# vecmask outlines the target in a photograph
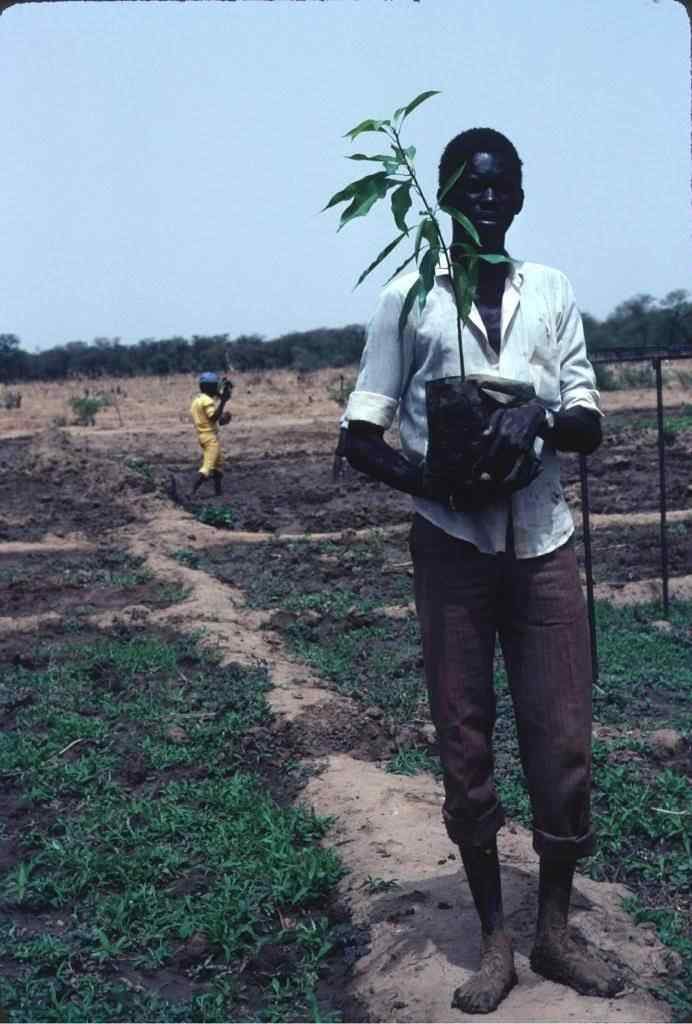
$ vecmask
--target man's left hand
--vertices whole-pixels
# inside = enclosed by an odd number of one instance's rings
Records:
[[[523,405],[507,409],[497,410],[492,416],[485,433],[489,445],[482,459],[481,472],[487,472],[494,482],[510,481],[527,454],[532,450],[534,442],[546,420],[544,407],[538,401],[531,401]]]

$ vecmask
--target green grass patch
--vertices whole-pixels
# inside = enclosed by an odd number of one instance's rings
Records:
[[[272,608],[295,600],[295,594],[306,594],[316,601],[321,593],[337,600],[340,591],[348,591],[361,600],[371,602],[372,607],[412,601],[412,580],[405,570],[390,572],[391,564],[400,565],[409,558],[404,537],[386,539],[376,532],[368,541],[325,542],[299,541],[294,542],[276,541],[263,544],[233,544],[175,556],[184,562],[192,556],[196,566],[220,578],[239,580],[251,607]]]
[[[270,730],[271,714],[265,697],[270,684],[265,669],[226,665],[197,637],[175,637],[144,631],[104,637],[88,646],[70,639],[38,653],[42,668],[5,670],[0,677],[0,698],[6,717],[0,752],[0,781],[18,809],[17,862],[0,877],[5,923],[0,930],[0,1005],[12,1021],[195,1021],[329,1019],[316,1000],[317,983],[337,940],[323,910],[343,870],[334,852],[319,845],[330,823],[305,807],[277,804],[265,770],[277,753]],[[176,978],[176,995],[167,994],[172,971]],[[277,767],[275,775],[285,780],[287,769]]]
[[[267,721],[270,717],[265,695],[269,685],[265,670],[250,670],[237,665],[217,666],[211,652],[205,652],[187,639],[171,640],[148,634],[134,635],[126,639],[107,638],[87,646],[77,643],[51,653],[46,667],[36,670],[17,668],[0,676],[0,685],[8,696],[14,690],[23,702],[16,714],[15,728],[6,734],[0,752],[0,774],[21,784],[27,798],[38,802],[51,800],[66,792],[79,795],[97,775],[108,789],[114,772],[126,769],[134,757],[145,772],[187,765],[204,765],[211,776],[244,764],[242,737],[249,728]],[[60,752],[71,743],[80,743],[79,756],[75,761],[65,759]]]
[[[152,581],[152,572],[145,565],[145,559],[117,550],[105,548],[93,553],[62,556],[58,553],[48,559],[42,557],[15,559],[14,563],[0,568],[0,585],[9,585],[18,583],[57,586],[69,589],[78,589],[98,587],[113,587],[128,589]]]
[[[424,749],[409,746],[398,751],[385,766],[385,770],[391,773],[411,776],[426,771],[439,775],[441,771],[439,759],[433,757]]]
[[[184,549],[177,549],[172,552],[172,556],[181,564],[189,568],[198,569],[202,561],[202,555],[195,550],[182,548]]]
[[[207,505],[202,506],[194,511],[194,517],[203,523],[222,529],[232,529],[235,524],[235,514],[230,507],[223,505]]]
[[[180,583],[156,579],[143,558],[110,548],[104,548],[93,552],[75,554],[10,558],[0,568],[0,601],[4,600],[19,614],[44,609],[47,605],[53,611],[69,606],[71,615],[78,618],[90,615],[101,607],[113,608],[135,600],[152,607],[164,607],[185,600],[190,588]],[[84,594],[84,604],[74,604],[74,594]]]
[[[630,724],[642,729],[670,726],[688,731],[692,725],[690,698],[692,691],[692,650],[688,632],[692,614],[692,602],[674,602],[671,606],[670,621],[673,627],[671,633],[664,633],[652,627],[651,623],[660,619],[660,607],[654,604],[620,608],[601,602],[597,607],[598,647],[600,667],[600,678],[594,697],[594,717],[601,722],[618,725]]]
[[[369,602],[354,601],[349,592],[342,592],[337,600],[323,595],[319,600],[320,613],[323,617],[319,623],[300,620],[286,629],[287,636],[295,652],[309,663],[340,692],[383,709],[394,723],[427,716],[427,696],[422,675],[417,621],[411,616],[396,620],[374,618]],[[354,610],[366,621],[371,620],[371,625],[354,625],[343,605]]]
[[[658,430],[658,424],[656,413],[635,417],[615,413],[608,417],[611,431],[616,430],[621,430],[626,428],[640,430]],[[663,420],[663,431],[674,433],[692,430],[692,405],[686,404],[674,412],[665,414]]]

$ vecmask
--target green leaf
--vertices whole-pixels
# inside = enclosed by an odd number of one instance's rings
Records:
[[[428,90],[418,95],[407,105],[395,111],[393,118],[394,123],[402,124],[406,117],[416,109],[416,107],[432,96],[439,94],[439,90]]]
[[[400,314],[398,325],[399,340],[402,341],[407,320],[415,301],[418,296],[423,285],[420,277],[417,277],[407,293]]]
[[[359,192],[373,180],[386,177],[386,171],[379,171],[365,176],[350,183],[337,193],[333,195],[321,212],[323,212],[338,203],[353,199]]]
[[[453,261],[452,266],[453,270],[452,275],[454,289],[457,301],[459,315],[462,321],[466,322],[472,306],[475,294],[477,282],[477,264],[468,271],[458,262]]]
[[[360,153],[356,153],[348,156],[348,159],[360,161],[375,161],[383,163],[390,162],[394,162],[395,158],[387,154],[382,154],[368,155]],[[396,162],[399,163],[398,159]]]
[[[354,218],[364,216],[378,200],[384,197],[388,190],[399,185],[398,180],[389,178],[384,171],[378,174],[370,176],[368,181],[363,182],[353,197],[353,202],[342,212],[338,231]]]
[[[388,120],[384,120],[366,119],[349,131],[345,133],[344,137],[349,138],[351,142],[359,135],[368,132],[380,132],[386,134],[385,127],[392,123]]]
[[[434,221],[428,216],[424,216],[419,223],[414,244],[414,251],[417,261],[419,256],[421,246],[424,240],[428,242],[430,246],[437,246],[439,241],[437,231]]]
[[[403,161],[394,156],[386,154],[378,154],[370,156],[365,154],[358,153],[349,156],[348,159],[360,161],[367,161],[378,162],[382,164],[386,173],[388,174],[405,173],[399,171]]]
[[[399,235],[380,252],[376,258],[359,277],[354,287],[354,291],[370,273],[391,253],[406,235],[406,231]]]
[[[462,226],[468,234],[479,247],[481,243],[477,230],[469,218],[459,211],[452,207],[446,206],[441,206],[440,209],[451,216],[454,220]]]
[[[366,194],[357,195],[352,202],[342,213],[337,231],[339,231],[348,223],[355,218],[366,215],[375,203],[382,197],[377,191],[372,190]]]
[[[406,182],[393,191],[391,197],[391,208],[395,223],[399,230],[408,234],[408,228],[405,221],[406,215],[412,204],[410,193],[412,182]]]
[[[385,285],[392,281],[395,277],[409,265],[416,257],[415,253],[412,253],[390,276],[385,283]]]
[[[464,162],[448,179],[444,186],[439,190],[437,198],[438,203],[440,203],[444,197],[456,183],[463,173],[466,163]]]
[[[490,264],[511,263],[511,259],[503,254],[490,254],[478,253],[478,258]]]
[[[353,200],[360,196],[370,195],[374,189],[380,192],[385,182],[391,182],[382,191],[382,196],[386,195],[388,188],[392,188],[400,182],[389,178],[386,171],[377,171],[373,174],[367,174],[362,178],[352,181],[334,195],[326,207],[322,207],[321,213],[340,203],[344,203],[349,200]]]
[[[437,264],[439,253],[439,249],[435,246],[430,246],[421,259],[419,271],[421,280],[423,281],[424,294],[418,297],[423,299],[421,310],[425,303],[425,299],[434,286],[435,282],[435,269]]]

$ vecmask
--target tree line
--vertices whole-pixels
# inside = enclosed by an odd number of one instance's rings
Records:
[[[228,334],[143,340],[133,344],[122,344],[118,338],[97,338],[92,342],[76,341],[33,353],[24,350],[18,337],[12,334],[0,334],[0,382],[11,383],[26,380],[59,380],[76,377],[155,375],[159,376],[180,373],[196,373],[211,369],[219,371],[229,366],[236,371],[254,370],[259,371],[288,368],[301,372],[309,372],[327,366],[346,366],[358,361],[364,344],[365,331],[362,325],[351,325],[340,328],[320,328],[303,332],[295,332],[267,341],[258,335],[243,335],[232,340]]]
[[[142,340],[134,344],[122,344],[118,338],[96,338],[91,342],[73,341],[38,352],[26,352],[16,334],[0,334],[0,381],[7,384],[25,380],[61,380],[73,377],[156,375],[198,372],[230,366],[234,371],[286,369],[307,373],[321,368],[351,365],[359,361],[365,338],[365,327],[355,324],[339,328],[323,328],[291,333],[267,341],[258,335],[242,335],[233,339],[227,334]],[[640,294],[620,304],[602,321],[585,312],[583,319],[589,352],[622,347],[681,346],[692,342],[692,303],[684,290],[675,290],[659,300],[649,295]]]

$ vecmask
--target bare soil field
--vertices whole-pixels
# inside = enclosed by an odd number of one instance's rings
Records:
[[[15,744],[27,728],[34,744],[21,772],[0,760],[0,872],[0,975],[6,982],[9,1020],[252,1020],[449,1021],[451,992],[475,966],[477,951],[472,903],[440,818],[440,783],[424,698],[407,547],[410,500],[349,470],[334,484],[331,472],[340,409],[328,393],[339,388],[339,370],[314,374],[238,375],[225,436],[225,494],[176,505],[169,496],[172,477],[183,495],[194,478],[199,453],[186,410],[195,391],[193,379],[133,380],[90,427],[70,425],[67,399],[84,385],[32,385],[23,389],[22,409],[0,411],[2,508],[0,512],[0,732]],[[642,909],[651,889],[652,908],[675,902],[683,914],[690,893],[653,877],[679,841],[691,752],[685,739],[662,760],[647,739],[659,726],[683,721],[685,698],[677,683],[692,634],[682,612],[663,628],[648,605],[643,612],[606,622],[606,637],[634,630],[604,653],[610,673],[596,702],[599,765],[613,785],[635,761],[666,833],[633,845],[608,830],[603,861],[576,885],[574,928],[625,974],[629,986],[618,1000],[586,999],[534,975],[528,965],[537,874],[504,694],[498,724],[498,770],[508,774],[504,800],[514,819],[502,836],[507,912],[518,953],[519,985],[491,1018],[500,1021],[663,1021],[673,1019],[681,961]],[[127,801],[129,828],[145,830],[144,799],[153,810],[177,786],[201,792],[211,807],[240,765],[251,768],[281,809],[306,801],[333,826],[306,826],[302,857],[316,839],[339,854],[346,874],[323,865],[322,884],[291,905],[285,895],[252,925],[262,941],[230,935],[209,917],[198,917],[191,935],[175,916],[140,948],[116,937],[144,933],[143,915],[124,909],[120,932],[111,924],[119,880],[87,873],[89,842],[68,873],[56,853],[66,835],[74,845],[99,832],[112,828],[109,816],[97,827],[86,812],[95,792]],[[595,581],[615,592],[659,577],[658,475],[652,392],[605,393],[606,441],[590,462]],[[692,571],[692,429],[689,392],[677,385],[669,389],[666,434],[671,573],[682,580]],[[151,875],[131,856],[160,919],[205,900],[211,867],[186,850],[186,865],[161,862]],[[622,667],[633,654],[637,629],[645,642],[662,645],[671,674],[653,697],[644,674],[633,699]],[[55,707],[38,715],[37,679],[70,707],[57,740],[50,739]],[[579,485],[577,460],[566,456],[562,478],[579,526]],[[626,813],[605,788],[596,801],[605,821]],[[633,902],[636,862],[649,867]],[[84,892],[68,887],[78,868],[85,873]],[[145,698],[156,702],[158,716],[149,730]],[[107,863],[131,848],[121,835]],[[217,660],[208,668],[191,635]],[[167,670],[164,652],[175,649],[178,660]]]
[[[68,533],[75,528],[96,534],[104,529],[134,521],[144,497],[176,479],[181,495],[189,490],[198,462],[198,450],[186,410],[194,392],[194,381],[178,377],[165,381],[137,379],[124,385],[118,413],[111,407],[98,414],[95,427],[52,427],[75,385],[29,385],[22,410],[3,411],[0,427],[5,429],[0,471],[9,484],[0,520],[0,540],[37,539],[47,533]],[[208,505],[229,509],[229,523],[235,530],[280,533],[327,532],[406,523],[410,515],[409,498],[348,469],[336,484],[331,479],[332,456],[337,439],[339,408],[327,392],[338,389],[339,371],[324,371],[301,378],[286,372],[240,376],[231,405],[234,419],[223,435],[226,460],[225,496],[218,500],[202,490],[189,509],[194,512]],[[597,516],[652,513],[648,524],[597,539],[596,580],[616,584],[659,575],[659,539],[655,516],[659,509],[658,456],[655,426],[655,394],[645,391],[603,393],[605,442],[589,461],[590,509]],[[670,528],[671,572],[681,575],[692,566],[692,525],[687,526],[686,513],[692,514],[692,415],[687,404],[691,394],[677,384],[666,391],[666,463],[668,508],[679,513]],[[578,458],[563,457],[563,484],[579,525],[580,493]]]

